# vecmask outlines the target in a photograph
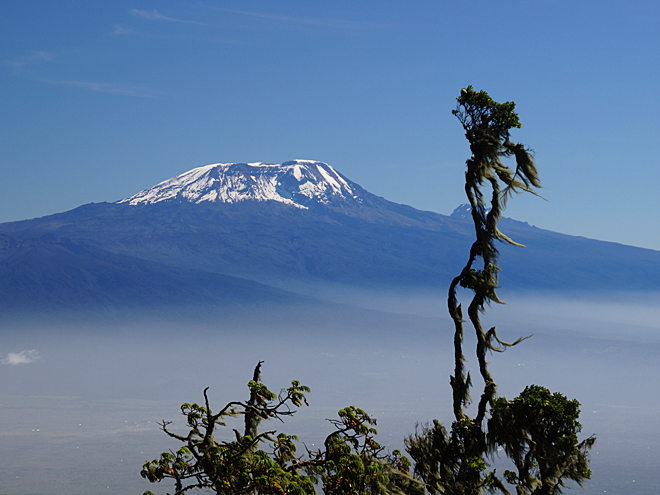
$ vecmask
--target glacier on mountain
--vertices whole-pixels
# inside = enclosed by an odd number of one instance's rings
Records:
[[[119,201],[130,205],[151,204],[170,201],[185,201],[194,203],[209,202],[218,202],[233,203],[250,200],[255,201],[276,201],[303,209],[308,209],[311,203],[331,204],[339,201],[362,202],[357,192],[359,187],[349,181],[328,164],[311,160],[294,160],[278,165],[259,162],[251,163],[219,163],[196,168],[160,183],[129,198]]]

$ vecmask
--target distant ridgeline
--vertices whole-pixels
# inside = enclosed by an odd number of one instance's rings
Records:
[[[464,204],[449,217],[390,202],[367,191],[323,162],[296,160],[277,165],[261,163],[217,164],[193,169],[116,203],[91,203],[70,211],[36,219],[0,224],[0,305],[6,309],[105,306],[149,306],[179,304],[221,304],[242,299],[280,301],[297,296],[273,287],[295,287],[297,282],[308,284],[338,283],[372,289],[436,289],[443,292],[462,264],[475,235]],[[594,291],[611,290],[660,291],[660,252],[560,234],[508,219],[500,224],[504,232],[527,248],[502,245],[500,284],[510,290]]]

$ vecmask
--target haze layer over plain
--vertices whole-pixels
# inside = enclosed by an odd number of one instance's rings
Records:
[[[3,490],[16,495],[47,494],[136,493],[155,488],[139,478],[141,463],[176,445],[158,430],[157,421],[170,420],[183,427],[177,407],[183,402],[201,401],[203,387],[210,386],[210,398],[217,408],[230,400],[246,398],[246,384],[257,360],[264,360],[263,381],[275,391],[297,378],[311,387],[310,405],[284,424],[266,425],[296,435],[312,449],[332,430],[324,419],[334,417],[337,410],[353,403],[377,417],[380,440],[391,448],[401,448],[404,436],[413,432],[415,423],[438,418],[447,425],[452,421],[448,378],[452,370],[451,321],[444,314],[443,294],[400,298],[364,293],[354,296],[364,307],[335,304],[296,306],[256,306],[240,316],[205,312],[170,315],[120,314],[100,320],[45,322],[2,322],[2,380],[0,384],[0,436],[6,461],[0,469]],[[490,359],[500,394],[512,399],[528,384],[538,383],[582,402],[583,436],[596,434],[599,440],[592,454],[593,480],[586,485],[587,493],[654,494],[660,417],[658,376],[660,372],[660,295],[618,295],[610,300],[532,298],[509,294],[507,305],[490,308],[483,323],[496,326],[504,340],[535,334],[520,345]],[[35,349],[40,355],[32,362],[9,364],[7,355]],[[381,311],[395,299],[401,301],[395,312]]]

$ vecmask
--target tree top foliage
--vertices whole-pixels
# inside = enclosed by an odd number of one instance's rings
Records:
[[[458,107],[451,112],[457,117],[466,131],[489,133],[497,139],[508,139],[510,128],[521,128],[518,114],[514,111],[516,103],[512,102],[497,103],[484,91],[475,91],[471,85],[461,90],[461,94],[457,99]]]
[[[515,111],[515,103],[507,101],[503,103],[496,102],[484,91],[475,91],[472,86],[462,89],[457,101],[457,107],[451,112],[463,125],[473,156],[467,161],[466,188],[472,207],[484,208],[484,202],[479,189],[484,182],[489,182],[494,189],[491,203],[494,220],[499,219],[499,213],[504,208],[507,198],[514,192],[530,192],[536,195],[534,188],[540,188],[541,184],[533,158],[533,152],[522,144],[510,141],[510,129],[521,127],[519,116]],[[515,157],[516,169],[513,171],[501,161],[501,157]],[[510,241],[507,236],[494,235],[501,240]],[[497,181],[504,183],[505,187],[501,192]]]

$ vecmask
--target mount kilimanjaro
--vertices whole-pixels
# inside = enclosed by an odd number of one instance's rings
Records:
[[[256,202],[265,208],[269,205],[293,207],[292,211],[303,210],[323,215],[332,212],[376,222],[406,225],[421,225],[438,220],[410,207],[393,203],[368,192],[336,171],[333,167],[325,163],[311,160],[294,160],[278,165],[263,163],[220,163],[197,168],[158,184],[118,203],[135,206],[168,203],[201,205],[206,203],[223,204],[232,204]]]
[[[195,203],[212,202],[234,203],[242,201],[274,201],[303,209],[308,209],[318,203],[326,205],[344,203],[361,204],[363,201],[360,194],[365,192],[358,186],[350,183],[330,166],[324,163],[307,160],[296,160],[277,165],[263,163],[235,164],[215,164],[197,168],[161,183],[120,202],[133,205],[144,204],[155,204],[160,202],[177,200]]]
[[[193,169],[115,203],[95,203],[41,218],[0,224],[0,307],[5,311],[110,307],[151,307],[194,304],[217,305],[259,300],[276,302],[306,295],[312,287],[328,285],[390,290],[444,290],[462,267],[475,234],[471,222],[465,218],[465,206],[446,216],[390,202],[363,189],[327,164],[309,160],[296,160],[277,165],[262,163],[215,164]],[[528,248],[501,245],[500,283],[510,290],[595,291],[608,290],[660,290],[660,252],[550,232],[507,218],[501,224],[505,233]]]

